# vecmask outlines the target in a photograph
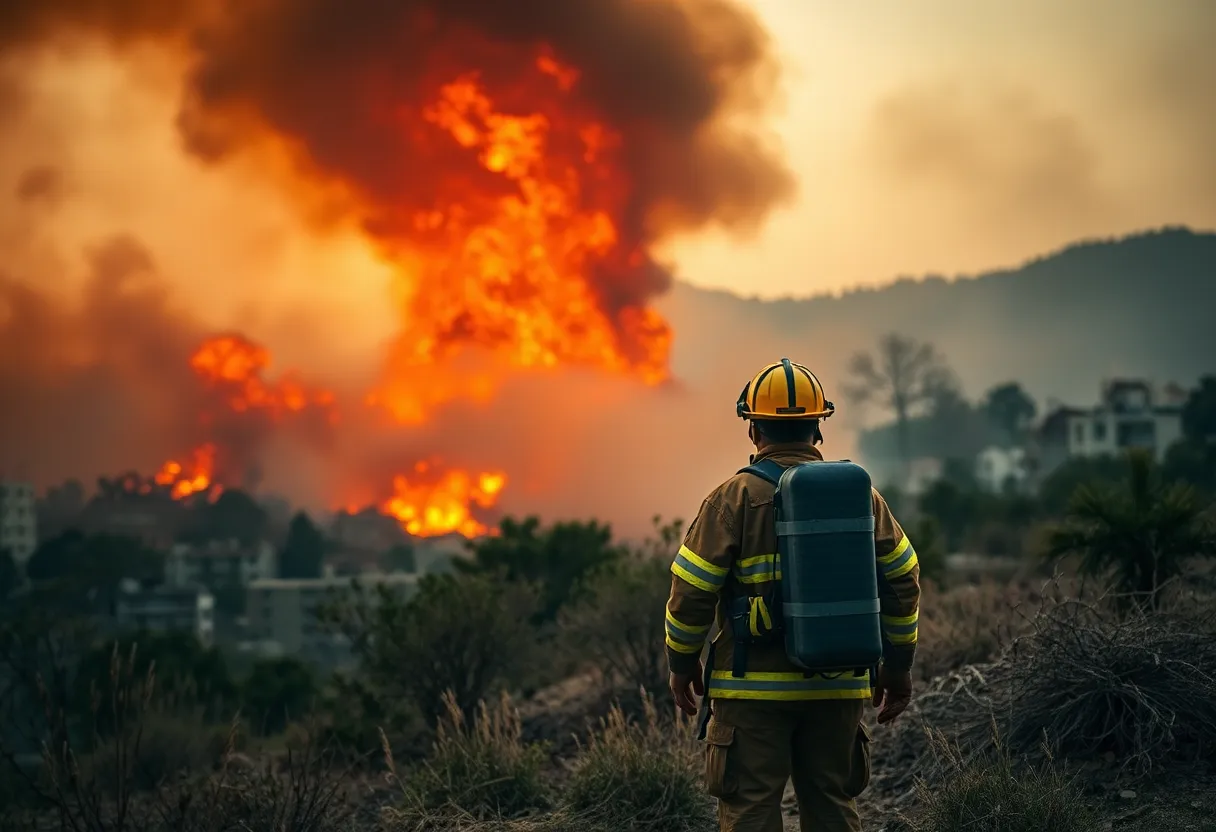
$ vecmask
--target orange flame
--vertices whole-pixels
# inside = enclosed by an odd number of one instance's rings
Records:
[[[262,411],[276,419],[288,413],[298,413],[310,407],[322,408],[331,423],[338,421],[334,395],[331,391],[307,388],[293,373],[287,373],[271,384],[263,378],[263,373],[270,363],[270,351],[238,335],[223,335],[206,339],[190,358],[190,366],[208,386],[225,391],[227,406],[234,412]]]
[[[407,327],[393,349],[382,384],[367,399],[405,423],[419,423],[434,406],[454,398],[483,400],[492,394],[496,381],[485,373],[436,373],[435,363],[451,357],[459,345],[486,346],[509,367],[528,369],[580,364],[634,374],[650,385],[666,380],[671,339],[669,327],[653,309],[629,306],[608,312],[590,277],[599,269],[644,269],[647,260],[640,251],[624,251],[616,219],[625,213],[631,186],[620,163],[621,135],[586,114],[580,116],[576,100],[566,97],[578,82],[578,72],[560,63],[546,50],[534,61],[540,82],[535,93],[552,104],[526,114],[500,113],[475,74],[464,74],[440,88],[434,102],[422,112],[425,126],[474,157],[493,185],[472,188],[466,176],[442,180],[431,210],[417,212],[408,220],[412,254],[426,275],[426,292],[405,289]]]
[[[432,463],[422,461],[415,465],[413,478],[398,474],[393,481],[394,495],[382,504],[381,511],[396,518],[409,534],[421,537],[436,536],[455,532],[467,538],[473,538],[491,533],[490,528],[473,516],[473,507],[488,509],[495,505],[507,481],[504,473],[496,471],[475,474],[459,469],[448,469],[435,476],[432,472]]]
[[[203,384],[219,396],[219,409],[237,415],[256,414],[274,421],[312,409],[320,411],[331,425],[339,421],[334,394],[328,390],[309,388],[289,371],[273,382],[265,379],[263,374],[271,362],[270,350],[238,335],[228,334],[206,338],[189,358],[190,367]],[[222,487],[215,479],[218,448],[215,442],[208,441],[193,450],[187,462],[174,459],[165,462],[153,479],[156,484],[169,489],[174,499],[182,499],[204,492],[213,500],[221,493]],[[208,426],[215,424],[217,412],[201,413],[203,425]]]
[[[213,484],[215,466],[216,446],[211,443],[206,443],[193,451],[188,465],[172,460],[166,462],[154,477],[154,481],[160,486],[168,488],[172,497],[179,500],[198,493],[207,492],[211,499],[218,497],[222,490],[221,486]]]

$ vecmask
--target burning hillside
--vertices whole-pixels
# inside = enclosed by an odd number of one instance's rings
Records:
[[[444,435],[443,426],[496,399],[506,381],[524,375],[541,379],[571,366],[657,385],[668,379],[672,332],[651,304],[670,284],[670,273],[654,259],[655,245],[671,234],[704,226],[751,227],[792,190],[787,173],[752,137],[727,124],[727,117],[759,106],[769,65],[765,37],[751,17],[726,0],[520,0],[404,0],[398,3],[351,4],[340,0],[268,0],[256,3],[115,1],[104,6],[75,0],[19,0],[0,11],[0,51],[20,50],[68,37],[103,38],[119,49],[149,41],[185,56],[178,126],[185,150],[222,177],[228,162],[264,159],[264,174],[292,193],[325,195],[325,223],[352,221],[394,274],[390,297],[399,325],[372,383],[350,393],[305,382],[308,367],[269,379],[270,351],[234,332],[205,338],[185,364],[193,375],[176,454],[151,479],[178,498],[254,485],[270,440],[287,434],[332,453],[349,436],[398,436],[366,471],[343,472],[365,499],[395,516],[413,534],[485,533],[475,513],[493,507],[509,482],[504,465],[443,465],[465,443]],[[331,506],[350,504],[349,490],[328,495]]]

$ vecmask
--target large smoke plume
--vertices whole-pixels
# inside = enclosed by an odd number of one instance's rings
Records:
[[[149,41],[185,56],[176,126],[183,148],[218,169],[234,159],[264,154],[285,189],[300,185],[325,196],[324,210],[309,217],[354,219],[388,260],[398,263],[410,297],[399,315],[408,346],[489,347],[520,337],[518,321],[548,303],[547,322],[571,343],[590,342],[584,318],[604,320],[625,363],[638,363],[664,324],[648,311],[671,277],[651,252],[668,235],[713,225],[748,232],[793,191],[792,178],[756,128],[777,74],[765,34],[749,13],[726,0],[364,0],[190,0],[17,0],[0,6],[0,60],[46,46],[104,41],[119,53]],[[114,466],[119,442],[105,454],[92,447],[134,425],[147,446],[128,464],[141,465],[185,441],[205,400],[186,368],[189,351],[206,332],[151,283],[135,295],[120,289],[152,265],[138,246],[126,239],[98,251],[84,306],[72,307],[11,280],[1,286],[9,314],[0,317],[0,379],[9,397],[0,463],[31,462],[35,479],[62,475],[71,465]],[[582,295],[541,290],[525,279],[472,297],[457,260],[440,269],[417,264],[417,252],[451,243],[420,228],[416,217],[467,193],[491,197],[521,186],[468,153],[427,135],[422,117],[443,85],[473,77],[498,111],[536,117],[549,126],[568,119],[578,131],[550,133],[551,152],[567,157],[582,176],[570,210],[610,214],[613,241],[578,261],[579,274],[555,276],[584,284],[594,311],[581,311]],[[470,414],[463,412],[407,434],[401,444],[503,453],[500,441],[468,442]],[[24,174],[11,193],[22,206],[64,190],[52,158]],[[504,389],[499,418],[535,422],[530,409],[544,393],[529,382]],[[588,126],[604,127],[614,138],[610,167],[598,166],[569,137],[587,140]],[[615,382],[604,396],[620,405],[628,389]],[[553,441],[533,424],[525,442]],[[572,364],[583,363],[590,350],[571,349]],[[587,396],[598,382],[584,378],[576,384]],[[568,169],[555,167],[544,172],[560,180]],[[464,438],[446,437],[446,425]],[[651,351],[666,363],[666,349]]]

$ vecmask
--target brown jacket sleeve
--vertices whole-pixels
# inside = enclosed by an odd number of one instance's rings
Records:
[[[739,539],[735,521],[712,496],[703,503],[671,565],[672,581],[665,616],[665,642],[669,667],[672,673],[687,674],[693,672],[715,618],[719,594],[738,555]]]
[[[902,672],[912,669],[917,641],[920,594],[918,559],[911,542],[893,515],[884,498],[875,490],[873,496],[875,523],[875,535],[881,615],[884,643],[884,664],[895,672]]]

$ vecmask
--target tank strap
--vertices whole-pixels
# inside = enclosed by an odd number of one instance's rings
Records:
[[[877,597],[872,599],[852,601],[804,603],[783,603],[783,613],[797,617],[817,617],[878,614],[881,610],[881,603]]]
[[[875,520],[874,515],[864,517],[792,521],[779,521],[775,524],[778,536],[846,533],[855,532],[873,534],[875,527]]]
[[[747,473],[752,474],[766,481],[775,486],[777,486],[782,473],[786,470],[785,466],[780,465],[771,459],[765,459],[739,470],[736,474]]]
[[[744,641],[734,641],[732,645],[733,652],[732,659],[732,676],[736,678],[743,678],[746,673],[748,646],[748,642]]]
[[[715,644],[711,641],[706,659],[706,663],[703,670],[703,692],[697,737],[697,741],[704,741],[707,734],[707,727],[711,714],[711,706],[709,692],[709,687],[714,666]]]

